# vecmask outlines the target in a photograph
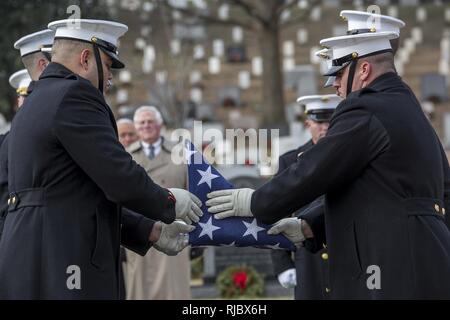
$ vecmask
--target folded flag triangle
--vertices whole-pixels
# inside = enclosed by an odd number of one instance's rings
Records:
[[[202,210],[204,214],[200,219],[199,223],[195,224],[196,228],[193,232],[189,233],[189,244],[192,246],[206,246],[251,247],[288,250],[295,251],[295,247],[284,235],[267,235],[270,226],[262,223],[253,218],[229,217],[221,220],[215,219],[213,215],[208,212],[205,203],[207,200],[207,194],[213,191],[228,189],[232,189],[233,185],[226,180],[215,168],[206,161],[201,153],[197,151],[192,143],[187,140],[185,144],[188,167],[188,175],[189,191],[198,197],[203,203]]]

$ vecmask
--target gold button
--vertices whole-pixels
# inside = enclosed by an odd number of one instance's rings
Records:
[[[442,208],[442,214],[445,215],[446,213],[446,212],[445,208]]]
[[[11,198],[10,199],[9,197],[7,202],[9,206],[11,202]]]
[[[434,207],[436,212],[439,213],[440,213],[440,208],[438,204],[437,205],[436,203]]]
[[[331,289],[327,288],[325,288],[326,292],[329,293],[331,292]]]
[[[15,204],[16,200],[16,199],[15,195],[12,199],[12,204]]]
[[[323,253],[321,256],[323,260],[328,260],[329,257],[327,253]]]

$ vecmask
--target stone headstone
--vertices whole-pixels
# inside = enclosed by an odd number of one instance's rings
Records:
[[[252,58],[252,74],[255,76],[261,76],[263,73],[263,61],[261,57],[256,57]]]
[[[446,112],[444,115],[444,136],[444,143],[446,148],[449,148],[450,146],[450,112]]]
[[[290,88],[297,89],[299,81],[301,80],[303,81],[302,82],[310,81],[314,83],[316,82],[315,78],[316,76],[316,72],[314,67],[310,65],[303,65],[301,66],[297,66],[293,69],[284,73],[284,86],[288,88]],[[317,89],[315,85],[312,86],[316,89]],[[306,91],[310,91],[308,88]],[[301,79],[306,79],[305,81]],[[310,86],[309,84],[308,87]]]
[[[152,12],[154,9],[154,4],[152,2],[146,1],[147,2],[143,3],[142,8],[145,12]]]
[[[214,120],[214,110],[212,106],[207,104],[201,104],[201,103],[197,106],[196,111],[196,119],[198,119],[202,121],[210,121]]]
[[[422,28],[418,27],[414,27],[411,31],[411,35],[412,39],[417,43],[415,44],[421,44],[423,41],[423,33]]]
[[[290,19],[291,15],[291,11],[289,10],[283,10],[283,12],[281,14],[280,18],[282,22],[284,22]]]
[[[302,28],[297,31],[297,40],[299,44],[306,44],[308,41],[308,30],[303,28]]]
[[[426,74],[421,77],[422,100],[425,101],[442,102],[448,100],[448,92],[446,80],[445,76],[438,74]]]
[[[151,34],[152,30],[151,26],[142,26],[140,32],[141,36],[145,38],[149,36]]]
[[[213,42],[213,55],[217,57],[223,57],[224,53],[224,41],[221,39],[215,39]]]
[[[173,55],[177,55],[180,54],[181,50],[181,41],[178,39],[172,39],[170,43],[171,54]]]
[[[128,91],[125,89],[119,89],[117,92],[116,96],[116,100],[117,104],[124,104],[128,102],[129,94],[128,96]]]
[[[240,248],[230,247],[215,247],[215,265],[217,276],[228,267],[235,265],[241,265],[245,264],[253,267],[259,272],[269,278],[274,278],[274,273],[270,254],[270,250],[247,247]]]
[[[135,48],[139,50],[144,50],[144,49],[146,45],[146,41],[142,38],[137,38],[135,41]]]
[[[155,76],[158,84],[163,85],[167,83],[168,79],[168,72],[166,71],[158,71]]]
[[[295,60],[296,59],[288,57],[290,58],[284,58],[283,61],[283,71],[287,72],[293,70],[295,67]]]
[[[177,22],[174,26],[174,37],[177,38],[181,40],[194,41],[200,41],[206,38],[206,31],[204,26],[199,24],[195,25],[186,23]]]
[[[316,94],[318,90],[317,83],[317,77],[316,70],[310,66],[306,66],[299,74],[297,81],[297,95],[298,97],[307,95],[311,95]]]
[[[210,57],[208,63],[209,74],[219,74],[221,71],[221,62],[219,58],[217,57]]]
[[[399,15],[398,8],[397,6],[391,5],[393,6],[389,6],[387,10],[387,14],[390,16],[395,17],[393,18],[398,18]]]
[[[200,71],[194,70],[195,71],[191,71],[190,76],[190,83],[192,84],[196,84],[202,81],[202,73]]]
[[[229,46],[227,49],[227,61],[230,63],[238,63],[245,62],[246,60],[246,56],[245,47],[241,45],[232,45],[234,46]]]
[[[238,26],[237,27],[233,27],[232,32],[232,36],[233,42],[238,43],[242,43],[243,39],[243,28]]]
[[[295,46],[294,41],[293,41],[287,40],[289,41],[284,41],[283,46],[283,53],[284,57],[293,57],[295,53]]]
[[[168,0],[169,4],[174,7],[179,8],[181,8],[186,9],[188,6],[188,0]]]
[[[204,45],[195,45],[193,50],[194,50],[193,54],[193,58],[196,60],[200,60],[204,58],[205,56],[205,50],[203,46]]]
[[[239,87],[243,90],[249,89],[251,85],[251,79],[250,72],[246,71],[240,71],[238,77]]]
[[[321,20],[322,14],[322,10],[320,6],[317,6],[312,9],[310,14],[310,18],[313,22],[317,22]]]
[[[400,0],[399,3],[400,6],[418,6],[419,4],[419,0]]]
[[[298,7],[301,9],[307,9],[309,6],[308,0],[299,0],[298,3]]]
[[[203,93],[201,89],[197,88],[192,88],[190,91],[190,97],[192,101],[198,104],[202,102],[203,97]]]
[[[416,18],[418,22],[422,23],[426,21],[427,19],[427,12],[425,7],[419,7],[416,12]]]
[[[341,1],[339,0],[326,0],[328,1],[323,1],[323,6],[326,8],[337,8],[341,6]]]
[[[239,87],[235,86],[225,86],[220,88],[219,87],[218,96],[218,101],[220,106],[229,106],[233,105],[235,106],[239,106],[241,102],[241,90]]]
[[[450,22],[450,8],[446,8],[445,11],[445,20],[446,22]]]
[[[119,81],[124,84],[129,84],[131,81],[131,72],[129,70],[123,69],[125,70],[121,70],[119,74]]]
[[[218,15],[221,20],[228,20],[229,18],[229,14],[230,8],[228,4],[223,4],[219,7],[218,11]]]

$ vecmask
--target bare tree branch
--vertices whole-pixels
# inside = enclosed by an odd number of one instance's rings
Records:
[[[280,24],[280,28],[284,29],[294,25],[297,25],[302,23],[306,20],[305,19],[318,4],[320,4],[320,0],[316,0],[309,4],[308,9],[304,10],[301,11],[297,16],[290,19],[285,22]]]
[[[264,18],[263,16],[259,14],[258,10],[250,4],[246,2],[244,1],[246,0],[225,0],[228,2],[237,6],[241,8],[246,12],[248,16],[254,19],[258,20],[258,22],[262,24],[266,24],[269,23],[268,19]]]
[[[231,19],[223,20],[219,18],[214,16],[201,13],[198,11],[190,9],[175,7],[167,1],[163,1],[159,3],[161,3],[167,8],[174,11],[178,11],[189,16],[197,18],[203,21],[208,23],[219,24],[229,26],[235,26],[237,25],[252,31],[257,31],[254,25],[245,22],[237,19]]]
[[[280,6],[277,10],[277,15],[280,16],[283,12],[284,10],[288,10],[292,8],[293,6],[297,5],[298,2],[294,0],[292,0]]]

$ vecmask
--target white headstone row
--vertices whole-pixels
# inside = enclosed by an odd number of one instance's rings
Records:
[[[440,44],[441,51],[441,55],[439,63],[439,73],[447,77],[449,77],[450,73],[449,66],[450,68],[450,36],[448,32],[444,32],[443,37]]]
[[[244,90],[246,90],[250,88],[251,86],[251,77],[250,72],[246,71],[240,71],[238,77],[238,83],[240,88]]]
[[[154,47],[150,45],[146,45],[144,48],[143,52],[142,67],[142,71],[146,74],[148,74],[152,72],[154,68],[154,64],[156,57],[156,53]]]
[[[262,75],[263,73],[263,61],[261,57],[253,57],[252,60],[252,73],[253,75],[258,77]]]

